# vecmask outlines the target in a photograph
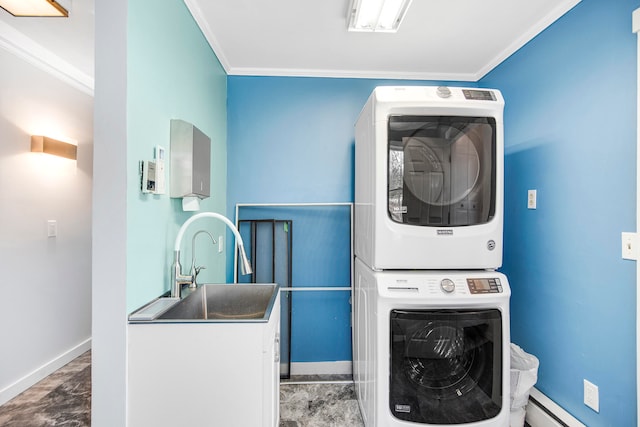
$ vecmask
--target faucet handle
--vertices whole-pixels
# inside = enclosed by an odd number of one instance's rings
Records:
[[[193,280],[190,286],[192,288],[196,288],[198,284],[197,281],[197,277],[201,270],[206,269],[206,267],[204,266],[194,266],[191,272],[192,274]]]

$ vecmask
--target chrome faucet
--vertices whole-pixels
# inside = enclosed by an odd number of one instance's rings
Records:
[[[197,276],[201,270],[207,268],[203,266],[196,266],[196,251],[195,244],[196,238],[199,234],[203,233],[209,236],[214,246],[216,244],[216,240],[213,237],[208,231],[204,230],[200,230],[193,235],[192,242],[192,261],[190,273],[193,279],[191,285],[190,283],[190,288],[197,288]]]
[[[192,285],[195,281],[195,270],[192,275],[186,275],[182,274],[182,268],[180,262],[180,253],[181,241],[188,226],[195,221],[201,218],[209,217],[219,219],[227,225],[233,233],[236,239],[236,243],[240,259],[241,274],[251,274],[253,271],[250,263],[245,253],[243,241],[239,232],[232,222],[227,218],[220,214],[213,212],[202,212],[191,217],[183,224],[179,230],[175,241],[174,250],[174,261],[172,269],[171,297],[175,297],[180,298],[182,285],[187,284]]]

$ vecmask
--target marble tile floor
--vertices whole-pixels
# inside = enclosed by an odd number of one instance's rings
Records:
[[[0,407],[0,427],[49,427],[54,426],[77,427],[87,427],[91,425],[91,353],[87,352],[74,360],[13,399]],[[280,392],[280,427],[363,427],[353,386],[350,376],[338,377],[306,376],[283,380]]]
[[[334,382],[330,379],[317,378],[308,382],[282,381],[280,388],[280,427],[364,427],[356,397],[353,382],[345,380]]]
[[[7,427],[47,427],[54,426],[77,427],[90,426],[91,390],[91,353],[88,351],[0,407],[0,426]]]

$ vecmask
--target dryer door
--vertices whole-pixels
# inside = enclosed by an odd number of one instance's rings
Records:
[[[452,310],[424,311],[392,310],[390,318],[391,341],[389,405],[392,414],[400,420],[431,424],[462,424],[491,419],[500,413],[502,405],[502,325],[501,312],[496,309],[476,311],[458,311]]]
[[[495,214],[496,169],[495,165],[496,147],[496,122],[494,118],[481,117],[391,115],[388,122],[388,213],[393,221],[404,224],[441,227],[474,225],[487,223]]]

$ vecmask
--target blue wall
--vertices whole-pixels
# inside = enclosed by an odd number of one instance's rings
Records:
[[[538,388],[588,426],[636,426],[635,307],[635,262],[621,260],[621,231],[635,231],[636,87],[636,37],[631,30],[631,13],[640,5],[638,1],[583,0],[575,8],[481,80],[480,85],[500,88],[506,101],[505,116],[505,237],[504,272],[509,276],[512,289],[512,340],[540,359]],[[596,413],[583,404],[583,378],[600,387],[600,414]],[[538,210],[527,210],[527,189],[538,189]]]
[[[372,91],[377,85],[410,85],[439,84],[443,82],[314,78],[259,77],[228,76],[228,216],[234,219],[236,203],[319,203],[352,202],[354,185],[354,125],[361,110]],[[350,322],[348,295],[335,292],[296,293],[293,298],[292,345],[292,362],[342,361],[351,359]],[[294,221],[293,286],[349,286],[349,259],[342,240],[340,248],[344,259],[337,263],[332,261],[336,248],[331,244],[322,244],[320,238],[302,225],[314,214],[308,212]],[[348,234],[341,222],[339,227],[328,228],[327,233]],[[228,264],[227,271],[233,272],[232,265]],[[329,261],[310,262],[309,259]]]

